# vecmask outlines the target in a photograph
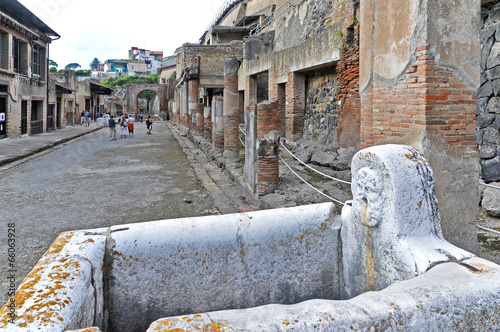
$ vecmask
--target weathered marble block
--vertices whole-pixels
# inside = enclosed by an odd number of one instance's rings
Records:
[[[342,227],[341,231],[343,276],[341,290],[343,298],[351,298],[364,292],[380,290],[399,280],[405,280],[418,276],[437,264],[449,261],[461,261],[474,255],[450,244],[442,236],[432,169],[422,155],[412,147],[400,145],[384,145],[373,147],[360,151],[352,158],[352,188],[353,200],[347,202],[342,211]]]

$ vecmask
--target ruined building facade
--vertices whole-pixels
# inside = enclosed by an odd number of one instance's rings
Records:
[[[110,107],[106,104],[103,96],[111,93],[111,89],[100,84],[96,81],[88,79],[83,81],[78,80],[74,71],[67,70],[59,73],[49,73],[48,69],[49,53],[49,44],[61,37],[19,2],[15,0],[4,0],[0,4],[0,138],[17,138],[27,135],[34,135],[59,129],[67,126],[81,123],[80,112],[89,111],[93,120],[97,114],[109,111]]]
[[[0,138],[13,137],[44,132],[55,124],[55,119],[49,115],[48,98],[48,68],[47,64],[50,44],[54,38],[59,38],[58,34],[35,16],[16,0],[5,0],[0,5]]]
[[[481,67],[481,47],[479,31],[482,26],[481,9],[494,13],[497,1],[434,2],[425,0],[384,1],[320,0],[286,1],[227,1],[209,29],[202,34],[199,45],[185,44],[177,50],[177,68],[174,97],[168,106],[172,119],[195,135],[201,136],[228,160],[238,160],[238,129],[245,127],[248,141],[245,150],[245,178],[250,189],[259,196],[273,192],[277,179],[277,152],[267,134],[275,130],[284,142],[293,146],[316,146],[338,156],[375,145],[394,143],[411,145],[423,152],[436,172],[436,192],[443,221],[442,228],[446,239],[476,253],[475,224],[479,201],[478,181],[490,163],[500,164],[496,151],[499,147],[491,143],[480,145],[481,156],[487,154],[492,161],[479,163],[476,135],[497,141],[498,131],[494,114],[482,116],[482,125],[494,128],[476,131],[477,92],[482,83],[481,72],[486,70],[492,81],[488,97],[496,102],[494,69]],[[482,34],[494,54],[496,47],[492,45],[493,27]],[[486,100],[480,99],[480,105],[487,107]],[[496,24],[491,17],[488,24]],[[494,66],[490,60],[486,66]]]

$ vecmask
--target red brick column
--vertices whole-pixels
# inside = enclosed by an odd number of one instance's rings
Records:
[[[305,113],[305,75],[301,73],[289,73],[288,81],[286,85],[286,121],[285,119],[286,127],[286,138],[294,141],[302,137]]]
[[[277,103],[274,101],[265,101],[257,105],[257,138],[263,138],[263,136],[273,130],[279,131],[279,119],[276,115],[277,111]]]
[[[279,140],[279,119],[276,115],[276,102],[272,101],[268,101],[257,104],[257,109],[257,182],[256,190],[259,195],[265,195],[273,192],[277,187],[279,179],[279,166],[278,162]]]
[[[266,195],[274,192],[278,186],[279,178],[279,165],[278,161],[279,141],[279,136],[278,132],[274,130],[265,135],[262,139],[258,139],[257,158],[257,180],[256,191],[258,195]]]
[[[237,161],[240,159],[239,154],[239,122],[241,110],[239,106],[238,77],[239,61],[235,58],[226,58],[224,62],[224,99],[223,103],[224,125],[224,157],[231,160]]]
[[[203,136],[204,134],[204,106],[202,103],[198,103],[197,113],[196,122],[196,130],[199,135]]]

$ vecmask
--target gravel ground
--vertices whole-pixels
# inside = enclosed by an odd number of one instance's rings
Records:
[[[0,286],[2,303],[6,301],[8,288],[7,235],[8,224],[15,223],[16,275],[16,286],[18,286],[61,231],[93,228],[163,219],[198,216],[218,212],[211,197],[201,184],[182,149],[165,123],[157,122],[154,126],[152,135],[146,135],[146,127],[138,122],[135,137],[110,141],[107,128],[62,145],[35,156],[2,168],[0,172],[0,223],[4,240],[0,241]]]

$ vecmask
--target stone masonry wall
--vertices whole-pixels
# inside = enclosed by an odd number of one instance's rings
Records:
[[[481,44],[482,48],[481,61],[481,86],[477,93],[477,143],[483,171],[482,173],[484,180],[488,182],[500,180],[500,73],[500,1],[498,0],[483,5],[482,10],[483,26],[481,32]]]
[[[335,67],[329,67],[324,69],[314,70],[306,75],[306,103],[305,110],[304,133],[303,138],[308,141],[313,141],[321,144],[332,145],[337,146],[337,133],[336,128],[337,122],[337,102],[336,98],[338,85],[337,76],[335,71]]]

